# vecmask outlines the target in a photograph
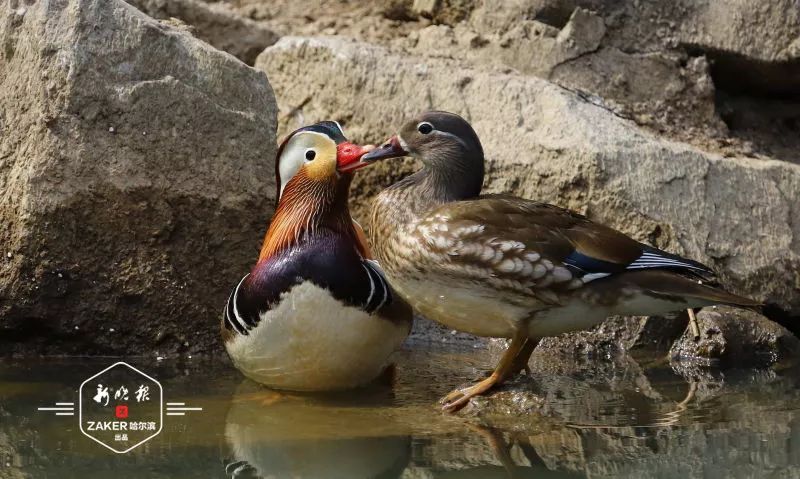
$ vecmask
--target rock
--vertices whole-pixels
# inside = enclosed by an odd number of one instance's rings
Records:
[[[577,8],[572,14],[564,27],[560,29],[539,21],[531,20],[524,20],[514,23],[512,27],[502,32],[497,42],[498,31],[480,31],[474,35],[483,34],[497,41],[487,42],[486,47],[479,51],[458,54],[452,53],[457,58],[465,57],[475,64],[482,65],[505,65],[525,73],[547,77],[560,65],[569,64],[573,61],[598,50],[605,35],[606,29],[602,18],[585,9]],[[418,45],[417,50],[436,52],[440,56],[448,52],[446,44],[432,44],[427,48],[421,49]]]
[[[418,39],[415,50],[428,52],[432,56],[437,56],[436,51],[444,51],[443,56],[449,56],[446,49],[440,50],[436,46],[449,46],[457,44],[454,30],[450,27],[445,25],[432,25],[418,31]]]
[[[616,111],[664,138],[680,141],[726,156],[770,158],[800,163],[800,104],[792,99],[800,88],[800,27],[796,0],[719,2],[684,0],[665,2],[574,0],[510,0],[502,3],[472,0],[416,1],[418,10],[427,12],[423,17],[411,11],[415,0],[383,0],[376,2],[335,2],[308,15],[304,5],[285,0],[226,3],[243,16],[261,20],[275,31],[288,35],[311,36],[330,31],[327,27],[335,25],[336,34],[382,45],[396,52],[411,52],[416,55],[462,59],[478,69],[511,69],[545,78],[566,88],[601,97]],[[418,46],[419,33],[432,23],[455,31],[455,42],[441,31],[429,32]]]
[[[630,51],[644,52],[684,45],[707,50],[724,51],[766,62],[790,61],[796,58],[795,42],[800,31],[800,12],[794,0],[779,0],[767,3],[756,0],[744,0],[722,4],[710,1],[680,0],[676,2],[602,2],[595,0],[517,0],[499,9],[490,2],[479,2],[471,12],[469,23],[482,32],[500,32],[510,29],[521,20],[535,20],[562,28],[576,9],[585,9],[597,12],[612,29],[609,45]]]
[[[453,25],[467,18],[474,7],[474,0],[413,0],[411,10],[415,15],[432,20],[437,23]]]
[[[424,16],[429,18],[433,16],[437,9],[440,0],[414,0],[412,6],[412,12],[418,15]]]
[[[592,329],[542,339],[536,349],[536,355],[586,357],[600,358],[627,352],[635,352],[642,350],[649,354],[655,351],[666,351],[672,346],[673,342],[679,338],[687,326],[688,317],[684,312],[666,317],[659,316],[645,317],[612,317]]]
[[[422,347],[429,347],[432,345],[441,345],[479,348],[484,349],[491,340],[455,330],[450,329],[443,325],[420,316],[415,316],[412,330],[410,335],[406,341],[406,344],[415,345]]]
[[[148,15],[158,19],[178,18],[192,27],[192,32],[199,38],[219,49],[230,53],[249,65],[253,65],[256,58],[266,47],[275,43],[280,36],[261,24],[239,16],[229,11],[222,4],[209,4],[199,0],[125,0],[129,3]]]
[[[517,74],[475,68],[453,60],[400,56],[378,47],[335,39],[285,37],[260,55],[255,66],[267,72],[274,87],[280,92],[279,103],[284,112],[294,111],[279,128],[285,132],[301,123],[327,118],[339,118],[354,141],[380,142],[397,129],[403,120],[431,108],[455,111],[470,120],[482,140],[487,157],[486,191],[509,193],[550,202],[576,210],[648,243],[710,264],[733,291],[773,303],[794,314],[800,313],[800,225],[792,219],[800,215],[800,166],[780,161],[722,157],[687,145],[660,139],[603,107],[544,80]],[[413,162],[385,162],[357,175],[351,202],[356,215],[363,218],[371,197],[391,182],[414,168]],[[304,74],[311,67],[317,74]]]
[[[685,2],[683,11],[674,17],[672,21],[676,28],[679,42],[708,50],[723,51],[765,62],[784,62],[800,59],[800,52],[791,46],[796,45],[800,31],[800,8],[795,0],[779,0],[765,3],[757,0],[743,0],[722,5],[716,2]],[[665,9],[666,14],[672,13]]]
[[[490,2],[478,2],[465,23],[488,41],[487,47],[475,52],[466,51],[461,54],[477,65],[505,65],[523,72],[547,78],[571,89],[583,90],[619,103],[627,116],[662,135],[730,156],[765,156],[800,163],[800,131],[791,118],[796,118],[800,109],[796,103],[772,104],[766,97],[791,98],[800,87],[800,42],[800,11],[795,0],[768,2],[749,0],[726,3],[682,0],[677,2],[599,2],[595,0],[518,0],[497,8]],[[583,10],[604,23],[604,35],[596,46],[577,55],[563,55],[564,48],[554,47],[551,31],[556,31],[560,37],[569,35],[575,25],[575,13]],[[710,67],[698,72],[686,64],[698,59],[709,59]],[[438,48],[437,55],[447,55]]]
[[[388,0],[382,7],[380,11],[382,16],[387,19],[402,22],[408,22],[415,19],[415,15],[412,9],[413,5],[405,0]]]
[[[797,356],[800,351],[800,340],[780,325],[753,311],[720,306],[712,308],[705,308],[696,316],[700,332],[700,338],[696,341],[690,331],[686,331],[682,337],[673,345],[670,354],[674,361],[686,361],[701,365],[717,365],[723,367],[764,367]]]
[[[221,351],[217,325],[226,296],[253,261],[273,204],[276,109],[273,94],[265,75],[181,31],[161,24],[120,0],[73,0],[19,5],[14,1],[0,5],[0,119],[0,243],[11,255],[0,259],[0,329],[4,352],[64,354],[160,354],[182,350],[191,353]]]
[[[606,29],[602,18],[587,10],[580,8],[576,8],[567,23],[557,36],[556,41],[570,49],[574,49],[577,55],[583,54],[597,49],[606,32]]]

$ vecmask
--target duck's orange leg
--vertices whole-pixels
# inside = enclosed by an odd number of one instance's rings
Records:
[[[528,364],[531,356],[539,341],[537,339],[527,338],[524,345],[515,359],[512,369],[511,374],[516,374],[524,370],[528,375],[532,374]]]
[[[468,404],[472,397],[482,394],[500,384],[517,371],[518,363],[518,357],[522,351],[526,349],[525,346],[529,340],[526,331],[519,331],[512,340],[508,348],[501,358],[498,364],[490,376],[467,388],[454,390],[442,399],[440,403],[444,404],[443,410],[453,413],[459,410]],[[527,365],[527,358],[525,358],[525,365]]]

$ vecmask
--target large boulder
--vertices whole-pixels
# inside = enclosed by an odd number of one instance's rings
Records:
[[[728,53],[763,61],[787,61],[800,56],[800,11],[795,0],[776,0],[769,2],[754,0],[739,0],[721,3],[711,0],[679,0],[671,2],[653,2],[589,0],[515,0],[498,9],[491,1],[477,0],[471,4],[469,23],[483,34],[509,31],[522,22],[533,20],[559,27],[566,23],[576,8],[590,9],[603,16],[610,31],[609,44],[626,50],[643,52],[683,45]],[[449,5],[443,4],[439,7],[446,10]]]
[[[426,109],[437,108],[464,114],[481,137],[487,157],[486,192],[507,192],[568,207],[660,247],[710,264],[732,290],[766,301],[794,314],[800,313],[800,223],[794,220],[800,213],[800,166],[782,161],[721,157],[684,144],[659,139],[599,104],[539,78],[493,70],[477,69],[451,59],[400,56],[378,47],[340,39],[285,37],[260,55],[255,66],[267,72],[274,87],[280,92],[279,103],[286,119],[279,129],[287,131],[299,124],[327,117],[342,120],[353,139],[380,143],[406,119]],[[386,162],[364,173],[356,184],[353,198],[354,210],[363,217],[372,195],[412,167],[410,163]]]
[[[241,17],[231,12],[221,4],[209,4],[199,0],[125,0],[151,17],[165,20],[176,18],[191,26],[193,34],[217,48],[230,53],[249,65],[253,64],[257,56],[268,46],[276,42],[279,36],[267,27],[247,18]]]
[[[152,19],[120,0],[76,0],[32,3],[13,0],[0,5],[0,246],[0,338],[4,352],[161,354],[181,350],[189,353],[219,349],[216,324],[230,289],[252,263],[273,203],[276,105],[266,76],[185,33]]]
[[[412,32],[403,43],[419,55],[460,57],[482,67],[488,65],[511,68],[548,79],[560,85],[601,96],[630,118],[662,135],[730,156],[765,156],[799,162],[800,134],[796,121],[800,108],[792,98],[800,87],[800,13],[796,0],[741,0],[725,2],[705,0],[675,0],[671,2],[586,0],[512,0],[497,8],[497,2],[482,0],[459,2],[441,0],[429,16],[441,24]]]
[[[727,65],[731,62],[748,62],[752,71],[740,70],[746,79],[761,83],[765,80],[797,86],[798,65],[788,64],[800,58],[800,11],[795,0],[779,0],[768,2],[757,0],[740,0],[729,2],[719,2],[708,0],[680,0],[669,2],[645,2],[590,0],[515,0],[498,9],[492,1],[478,0],[469,2],[468,13],[444,22],[457,27],[459,19],[467,19],[460,23],[486,38],[487,46],[515,49],[519,44],[549,48],[551,35],[547,28],[580,27],[583,22],[575,22],[575,12],[593,11],[604,27],[599,36],[595,36],[594,47],[583,52],[589,54],[596,52],[601,46],[640,56],[668,51],[688,50],[691,54],[706,53]],[[555,63],[546,62],[542,65],[530,62],[530,55],[537,52],[522,52],[516,56],[505,55],[498,49],[492,48],[506,63],[523,70],[538,69],[549,72]],[[765,78],[760,66],[784,64],[785,69],[796,73],[783,78]],[[445,2],[438,2],[437,8],[444,11],[452,7]],[[616,73],[624,77],[627,73],[624,68],[618,68]],[[560,41],[568,36],[562,30]],[[579,30],[598,32],[597,28]],[[566,55],[562,60],[573,60]],[[742,81],[741,77],[730,80]]]

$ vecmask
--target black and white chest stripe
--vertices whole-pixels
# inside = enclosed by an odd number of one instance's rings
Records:
[[[392,299],[391,291],[385,278],[377,262],[373,260],[365,260],[362,264],[369,279],[370,291],[362,309],[369,313],[372,313],[379,310],[385,305],[391,303]]]
[[[344,305],[355,307],[371,314],[392,303],[393,298],[391,290],[377,262],[370,260],[362,260],[359,265],[361,269],[353,280],[327,284],[323,281],[296,276],[293,281],[286,283],[283,289],[278,281],[273,283],[283,293],[287,292],[295,285],[306,281],[310,281],[320,287],[327,290]],[[224,310],[224,323],[226,328],[243,335],[248,335],[250,330],[257,326],[263,313],[270,310],[280,298],[280,294],[276,295],[272,294],[268,291],[260,298],[253,298],[253,293],[246,290],[246,281],[251,274],[246,274],[230,294]]]
[[[238,298],[239,292],[243,283],[251,273],[247,273],[240,281],[230,294],[224,310],[224,315],[225,327],[230,330],[233,330],[240,334],[247,335],[249,330],[256,325],[258,321],[253,318],[245,319],[248,316],[243,316],[238,309]]]

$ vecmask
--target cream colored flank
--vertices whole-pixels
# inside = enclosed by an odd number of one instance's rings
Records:
[[[498,297],[497,292],[474,283],[460,284],[457,279],[446,283],[425,279],[415,280],[389,278],[398,293],[410,303],[412,307],[426,317],[440,322],[451,328],[479,336],[496,337],[511,337],[522,319],[526,316],[529,309],[512,305]]]
[[[296,286],[282,296],[279,304],[271,310],[261,315],[261,322],[247,335],[239,335],[225,345],[237,368],[252,379],[273,388],[302,391],[346,389],[365,384],[376,378],[388,364],[388,358],[400,345],[407,334],[407,325],[401,325],[343,304],[331,296],[329,292],[308,282]]]
[[[592,293],[583,295],[579,293],[570,299],[562,306],[536,313],[528,324],[529,336],[534,337],[542,337],[553,336],[566,332],[588,329],[600,323],[608,317],[614,315],[654,316],[682,310],[691,307],[707,306],[714,303],[695,298],[689,302],[677,300],[662,299],[633,288],[626,288],[620,292],[620,300],[612,306],[602,304],[598,301],[592,299]]]
[[[557,335],[566,332],[588,329],[614,314],[641,315],[656,315],[711,303],[696,299],[690,303],[660,299],[633,288],[621,292],[619,301],[613,305],[603,305],[592,291],[578,292],[564,300],[563,304],[545,304],[530,296],[524,298],[511,294],[505,294],[476,283],[460,283],[456,280],[446,283],[436,282],[426,279],[418,280],[398,279],[389,277],[397,292],[407,299],[412,306],[424,316],[442,323],[449,327],[479,336],[511,338],[518,329],[527,329],[529,337],[538,338]]]

